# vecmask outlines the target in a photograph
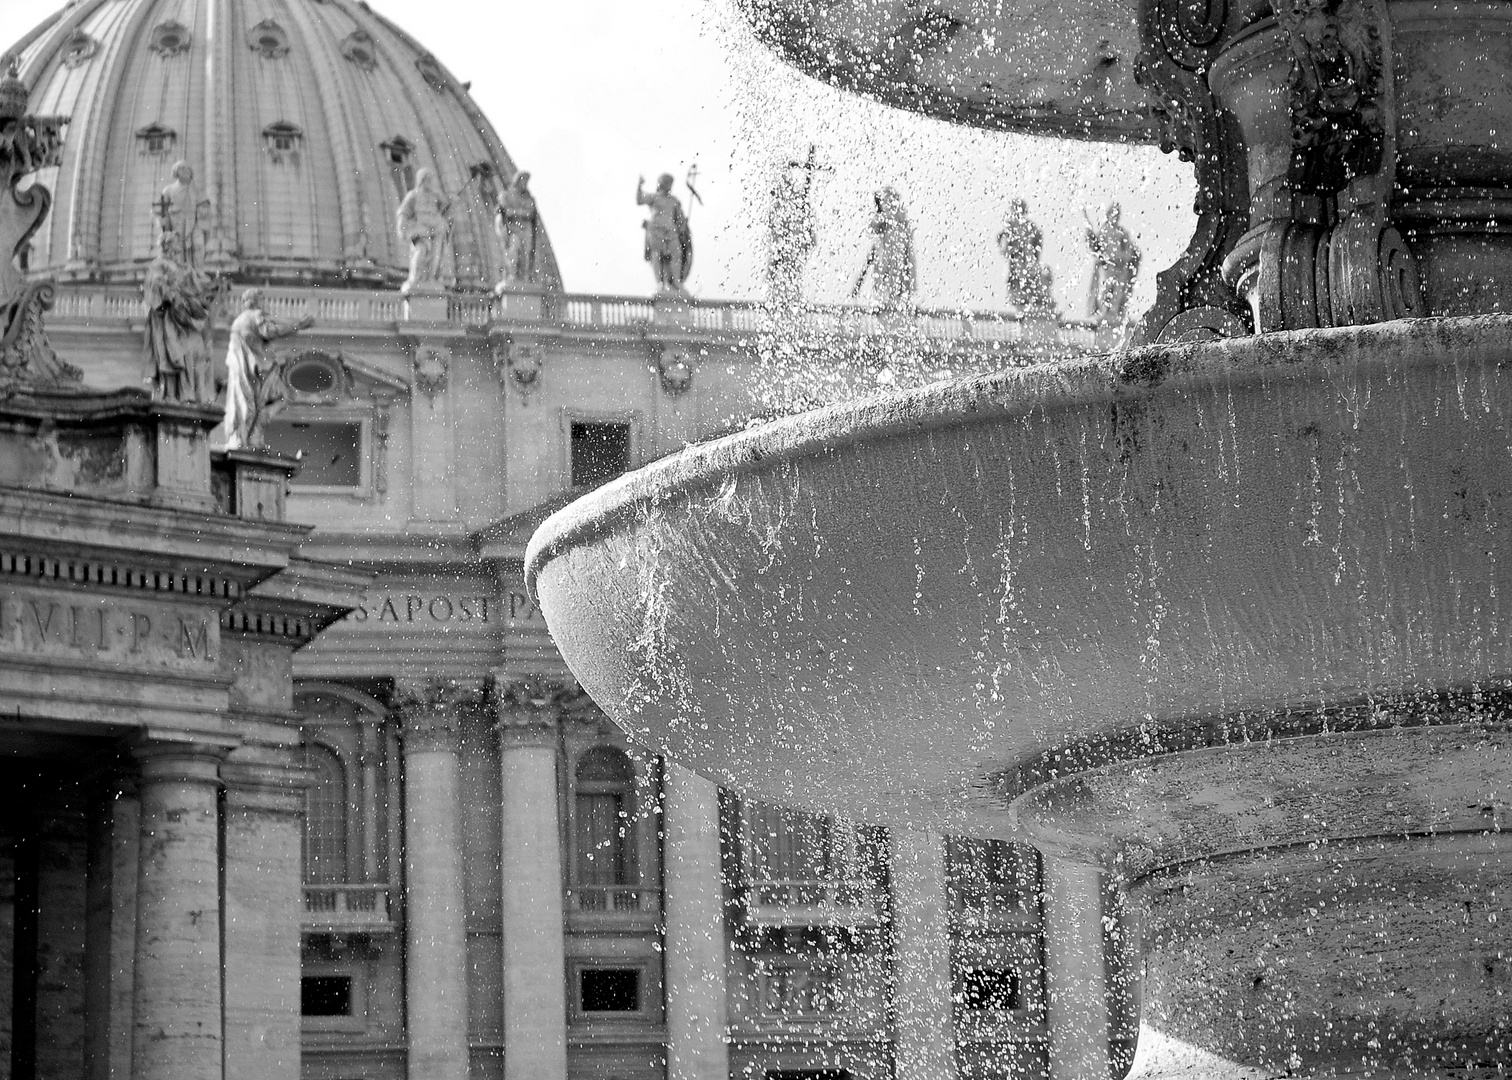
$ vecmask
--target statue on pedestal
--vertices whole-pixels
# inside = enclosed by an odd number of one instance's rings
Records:
[[[780,177],[773,191],[768,220],[768,242],[767,275],[769,300],[777,306],[791,306],[801,302],[803,273],[817,241],[810,198],[815,174],[820,168],[816,162],[816,148],[811,144],[806,162],[790,161]]]
[[[166,232],[176,234],[179,239],[180,261],[190,266],[198,267],[206,245],[206,227],[209,221],[210,199],[201,197],[195,184],[193,170],[187,162],[181,160],[174,165],[172,172],[173,181],[163,188],[154,209],[157,243]]]
[[[1101,222],[1095,223],[1088,217],[1087,242],[1093,257],[1093,266],[1089,285],[1088,317],[1101,326],[1121,325],[1125,321],[1128,298],[1141,261],[1141,255],[1128,231],[1120,224],[1121,207],[1113,201],[1104,207]]]
[[[51,281],[28,281],[19,265],[31,240],[41,228],[52,204],[51,192],[35,182],[24,193],[16,189],[23,176],[45,167],[60,165],[64,126],[68,118],[34,116],[27,113],[28,92],[13,61],[6,76],[0,80],[0,385],[23,381],[34,384],[75,383],[82,377],[77,369],[58,358],[48,343],[43,325],[44,313],[52,306],[55,289]]]
[[[537,249],[540,225],[536,201],[528,188],[531,173],[522,170],[516,173],[512,181],[499,198],[497,205],[495,226],[504,246],[504,273],[495,291],[501,291],[513,286],[528,285],[534,281],[536,271]]]
[[[858,296],[869,272],[871,276],[872,294],[877,305],[884,308],[900,308],[910,304],[916,287],[916,270],[912,230],[900,194],[890,186],[878,190],[874,196],[874,211],[869,224],[872,240],[866,261],[852,287],[852,296]]]
[[[1042,230],[1029,218],[1027,202],[1019,197],[1011,200],[1009,215],[996,240],[1000,252],[1007,263],[1007,286],[1009,311],[1018,316],[1048,318],[1055,316],[1054,303],[1051,295],[1052,273],[1042,262]]]
[[[404,196],[397,214],[398,235],[410,245],[410,274],[400,290],[405,297],[418,287],[426,286],[438,290],[442,285],[442,268],[451,231],[450,213],[451,205],[432,170],[423,167],[416,175],[415,187]]]
[[[142,286],[146,310],[145,338],[151,367],[144,381],[151,382],[153,399],[213,406],[216,394],[211,363],[211,318],[217,291],[210,278],[187,262],[184,236],[172,230],[159,233],[157,255],[149,266]]]
[[[693,248],[689,222],[679,199],[671,193],[674,180],[673,175],[664,173],[659,177],[656,190],[648,195],[644,189],[644,176],[638,182],[636,204],[650,206],[650,217],[642,223],[645,230],[644,258],[650,263],[656,279],[658,295],[667,294],[686,295],[685,283],[691,271]]]
[[[224,423],[227,449],[256,449],[266,446],[265,429],[267,421],[281,409],[285,398],[282,378],[276,364],[266,354],[266,347],[271,341],[290,336],[313,325],[314,317],[306,316],[292,324],[279,321],[263,312],[264,297],[260,289],[249,289],[243,294],[240,313],[231,324],[227,357],[228,380]]]

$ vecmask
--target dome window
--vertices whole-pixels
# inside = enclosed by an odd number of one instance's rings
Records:
[[[401,135],[397,135],[392,139],[380,144],[389,167],[396,191],[401,198],[414,187],[414,145]]]
[[[300,149],[303,137],[302,129],[287,121],[279,121],[265,127],[262,133],[265,147],[274,165],[288,164],[297,167],[300,163]]]
[[[377,53],[376,42],[369,33],[361,29],[356,29],[341,42],[340,50],[345,59],[366,71],[373,71],[377,66]]]
[[[145,156],[162,157],[170,155],[175,147],[177,135],[174,130],[157,123],[152,123],[138,130],[135,134],[140,152]]]
[[[280,59],[290,51],[290,41],[287,33],[275,20],[267,19],[253,26],[248,32],[247,40],[251,49],[266,59]]]
[[[175,20],[156,25],[152,30],[149,39],[149,49],[166,59],[188,51],[191,43],[191,34],[187,27]]]
[[[70,68],[77,68],[95,56],[99,48],[99,42],[82,29],[74,32],[67,40],[63,53],[63,64]]]
[[[444,90],[447,82],[446,77],[440,65],[434,57],[427,54],[417,59],[416,66],[425,82],[434,90]]]

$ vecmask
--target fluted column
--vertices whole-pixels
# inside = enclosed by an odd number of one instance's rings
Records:
[[[151,741],[133,748],[140,766],[140,850],[138,864],[132,1067],[133,1080],[208,1080],[222,1075],[222,1001],[218,835],[219,765],[225,749],[209,745]]]
[[[409,1075],[417,1080],[467,1080],[469,1073],[467,967],[464,895],[458,822],[459,798],[459,709],[466,706],[465,695],[451,685],[434,682],[400,690],[405,778],[405,916],[407,932],[406,990],[409,1045]]]
[[[1108,972],[1108,949],[1103,918],[1106,881],[1097,866],[1045,853],[1043,861],[1045,945],[1051,1080],[1108,1080],[1111,1072],[1111,1030],[1114,1017],[1114,1000]]]
[[[570,684],[527,680],[496,683],[502,788],[502,931],[504,962],[504,1080],[566,1080],[566,1000],[562,865],[558,805],[557,762],[557,723],[562,706],[577,692]]]
[[[953,1009],[951,999],[950,935],[943,838],[939,834],[890,829],[889,842],[895,952],[896,1070],[898,1080],[955,1080]]]
[[[668,1037],[668,1080],[724,1080],[728,1078],[726,961],[718,795],[716,784],[668,761],[664,776],[664,887],[666,1018]]]
[[[279,758],[289,752],[264,752],[250,760],[231,760],[221,767],[226,786],[225,813],[225,1080],[298,1080],[300,1073],[301,1022],[300,1003],[300,914],[302,904],[301,825],[303,810],[304,771]]]

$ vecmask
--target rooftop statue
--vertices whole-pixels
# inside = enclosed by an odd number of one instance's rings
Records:
[[[154,210],[157,240],[170,231],[179,237],[181,261],[192,266],[199,266],[206,246],[206,231],[209,221],[210,199],[201,197],[195,182],[193,168],[182,159],[173,166],[173,180],[163,188]]]
[[[158,234],[158,253],[148,268],[142,287],[147,315],[144,332],[150,366],[144,381],[151,383],[153,399],[213,406],[216,397],[211,358],[212,315],[217,290],[210,278],[187,260],[185,235],[169,229]]]
[[[495,224],[496,230],[504,245],[504,274],[496,289],[500,291],[512,286],[527,285],[535,280],[540,219],[535,198],[528,188],[531,173],[522,170],[518,172],[498,200]]]
[[[811,145],[806,162],[789,161],[773,189],[768,219],[767,281],[769,301],[780,306],[790,306],[801,302],[803,273],[817,241],[813,220],[811,195],[815,174],[820,168],[816,163],[816,149]]]
[[[265,352],[270,342],[296,333],[313,325],[314,317],[306,316],[294,323],[284,323],[263,311],[264,297],[260,289],[249,289],[243,294],[240,313],[231,324],[227,357],[227,386],[224,423],[227,449],[255,449],[265,447],[265,424],[280,410],[284,399],[282,380],[276,364]]]
[[[1101,222],[1094,223],[1088,216],[1087,242],[1093,258],[1088,297],[1088,317],[1102,326],[1120,325],[1125,321],[1128,298],[1141,261],[1141,254],[1129,233],[1120,223],[1121,209],[1118,203],[1112,201],[1103,208]]]
[[[873,298],[877,305],[886,308],[898,308],[911,304],[916,285],[916,270],[912,230],[900,194],[890,186],[878,190],[874,196],[875,208],[869,224],[872,240],[866,261],[856,279],[851,290],[853,296],[858,296],[869,272]]]
[[[409,277],[401,287],[401,293],[407,296],[419,286],[433,290],[442,288],[442,268],[451,231],[450,213],[451,205],[433,171],[422,167],[416,174],[414,188],[405,195],[397,214],[398,236],[409,243],[411,252]]]
[[[45,338],[43,315],[53,305],[54,287],[51,281],[28,282],[21,267],[32,237],[39,231],[53,203],[49,189],[34,182],[24,193],[16,189],[22,177],[44,167],[60,165],[63,129],[68,118],[27,115],[28,92],[14,63],[0,85],[0,385],[23,380],[32,383],[71,382],[79,380],[77,369],[58,359]]]
[[[1016,315],[1047,317],[1055,315],[1051,289],[1053,274],[1042,262],[1042,230],[1029,217],[1027,202],[1019,197],[1011,200],[1008,218],[996,239],[999,250],[1007,264],[1007,285],[1009,310]]]
[[[656,281],[658,294],[686,294],[685,283],[691,271],[693,247],[689,222],[679,199],[670,192],[674,181],[671,174],[664,173],[659,177],[655,191],[647,195],[644,189],[644,176],[638,182],[636,203],[650,207],[650,216],[642,223],[645,230],[645,258],[651,265]]]

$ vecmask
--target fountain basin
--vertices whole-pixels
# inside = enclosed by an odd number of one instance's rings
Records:
[[[1276,1075],[1399,1078],[1477,1075],[1512,1060],[1507,903],[1512,861],[1500,834],[1512,817],[1507,535],[1512,507],[1512,319],[1486,315],[1274,334],[1047,365],[807,414],[687,451],[616,481],[547,520],[531,542],[525,571],[561,652],[584,686],[632,737],[730,786],[775,801],[920,829],[1030,840],[1056,864],[1094,866],[1126,893],[1142,968],[1143,1024],[1134,1072],[1141,1079],[1257,1080]],[[1462,917],[1467,898],[1481,913],[1469,938]],[[1439,965],[1409,984],[1403,973]]]

